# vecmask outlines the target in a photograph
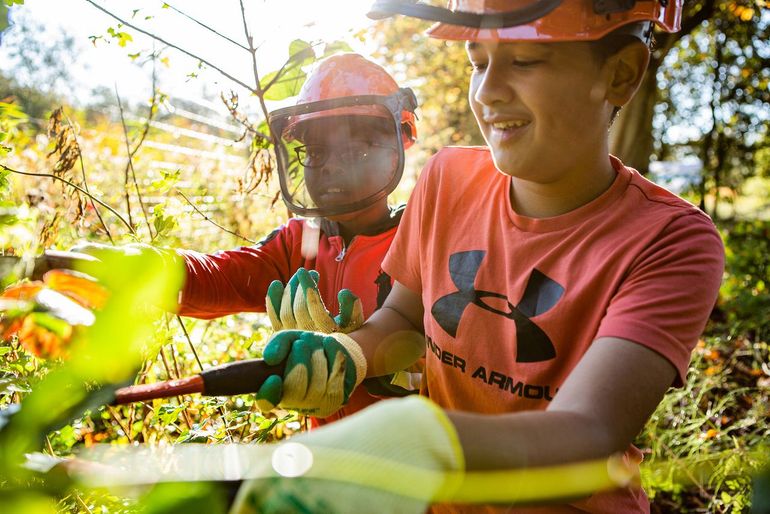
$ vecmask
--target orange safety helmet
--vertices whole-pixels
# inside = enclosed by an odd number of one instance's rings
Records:
[[[384,68],[356,53],[344,53],[331,56],[319,62],[315,69],[310,73],[298,96],[297,105],[342,98],[361,97],[372,95],[387,96],[398,93],[400,89],[397,83]],[[290,130],[303,121],[330,116],[341,116],[354,115],[383,117],[382,110],[372,105],[363,104],[354,106],[340,107],[324,111],[297,115],[291,119],[286,129]],[[414,111],[403,109],[401,113],[401,131],[404,149],[408,148],[415,142],[417,134]]]
[[[415,111],[418,102],[411,88],[399,88],[395,80],[381,67],[357,54],[347,53],[324,58],[311,72],[302,88],[296,105],[275,110],[268,115],[271,132],[276,137],[275,146],[278,173],[282,196],[289,209],[298,214],[308,216],[332,216],[360,211],[392,193],[400,182],[405,162],[405,150],[416,140]],[[367,149],[363,153],[352,136],[360,128],[352,128],[366,117],[384,121],[382,127],[388,133],[379,141],[366,143]],[[321,133],[330,135],[338,131],[350,133],[333,149],[334,163],[341,162],[350,173],[330,173],[324,170],[331,154],[331,145],[309,142],[320,128]],[[318,119],[322,124],[306,123]]]
[[[377,19],[400,14],[438,22],[426,32],[432,37],[451,40],[514,42],[526,41],[546,42],[598,40],[612,32],[638,22],[653,22],[666,32],[675,32],[680,29],[681,23],[683,0],[450,0],[448,9],[415,2],[411,0],[376,0],[368,16]],[[651,32],[647,30],[628,32],[644,40],[648,38]]]

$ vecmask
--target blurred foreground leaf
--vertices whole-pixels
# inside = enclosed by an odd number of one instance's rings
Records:
[[[47,434],[61,427],[87,411],[96,409],[112,401],[114,388],[132,380],[139,367],[143,348],[154,332],[156,322],[162,313],[149,305],[169,302],[175,298],[183,280],[183,270],[172,266],[158,267],[148,258],[106,256],[102,262],[81,270],[98,279],[111,293],[101,311],[97,312],[93,324],[81,331],[75,333],[70,350],[70,359],[46,375],[22,401],[16,413],[8,409],[0,412],[0,476],[9,478],[14,483],[31,479],[31,472],[21,467],[25,454],[41,450]],[[17,499],[18,491],[9,489],[4,481],[0,486],[0,512],[36,512],[31,510],[6,509],[6,502],[36,502],[36,495]]]

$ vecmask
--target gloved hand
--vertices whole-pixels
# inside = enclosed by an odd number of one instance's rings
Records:
[[[272,375],[263,383],[257,394],[257,405],[263,413],[272,410],[276,405],[319,417],[326,417],[334,413],[347,402],[353,390],[359,385],[366,375],[366,360],[358,344],[350,337],[341,333],[324,334],[316,332],[293,330],[285,330],[277,333],[270,339],[263,352],[263,357],[268,365],[277,365],[285,361],[284,376]]]
[[[309,513],[423,513],[432,501],[448,501],[461,482],[464,465],[463,453],[454,427],[441,409],[425,397],[412,397],[381,402],[345,419],[296,437],[274,448],[270,457],[261,459],[259,475],[265,477],[243,483],[230,514],[266,514],[304,512]]]
[[[363,309],[360,299],[348,289],[343,289],[338,292],[339,312],[338,316],[332,316],[324,305],[318,290],[319,275],[317,271],[299,268],[289,281],[285,287],[280,281],[273,281],[267,290],[266,307],[274,331],[293,329],[307,330],[327,333],[337,332],[348,333],[360,327],[363,322]]]

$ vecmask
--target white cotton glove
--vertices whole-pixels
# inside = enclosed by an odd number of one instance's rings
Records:
[[[433,500],[450,498],[461,481],[464,463],[462,450],[454,427],[441,409],[425,397],[412,397],[381,402],[345,419],[296,437],[275,447],[269,460],[264,458],[264,478],[245,482],[238,494],[231,514],[266,514],[303,512],[312,513],[422,513]]]

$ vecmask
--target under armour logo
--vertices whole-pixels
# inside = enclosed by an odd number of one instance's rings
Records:
[[[481,250],[455,253],[449,257],[449,274],[458,291],[439,298],[432,306],[431,312],[438,325],[452,337],[456,337],[459,324],[465,309],[472,304],[495,314],[514,320],[517,334],[517,362],[537,362],[552,359],[556,354],[553,344],[545,332],[530,319],[548,311],[558,302],[564,292],[564,287],[534,268],[530,276],[521,302],[515,306],[503,294],[475,289],[474,284],[479,269],[486,252]],[[508,312],[502,311],[484,302],[486,298],[503,299],[507,304]]]

